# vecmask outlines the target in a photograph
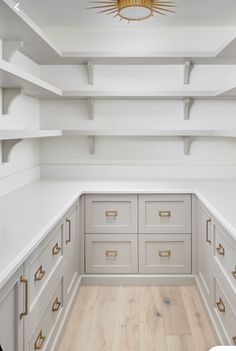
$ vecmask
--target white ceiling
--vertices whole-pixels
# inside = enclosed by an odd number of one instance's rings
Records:
[[[181,26],[236,26],[236,0],[175,0],[178,6],[176,15],[169,12],[167,16],[156,16],[156,17],[137,24],[128,24],[124,22],[120,22],[117,18],[103,14],[95,14],[96,10],[87,10],[91,5],[88,0],[14,0],[20,3],[20,7],[40,25],[49,27],[74,26],[122,26],[126,25],[133,26]]]

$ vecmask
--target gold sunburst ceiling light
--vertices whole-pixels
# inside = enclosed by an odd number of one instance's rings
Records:
[[[110,14],[115,16],[113,17],[119,16],[121,20],[123,19],[129,21],[139,21],[144,20],[156,14],[164,15],[166,11],[167,12],[175,12],[171,8],[175,7],[174,3],[169,1],[163,0],[108,0],[104,1],[91,1],[90,3],[97,4],[89,9],[99,9],[98,13],[105,13]]]

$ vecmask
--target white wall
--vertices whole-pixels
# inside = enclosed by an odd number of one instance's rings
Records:
[[[11,159],[9,163],[0,163],[0,196],[1,196],[7,193],[25,185],[39,178],[40,177],[39,156],[39,142],[36,140],[32,140],[28,139],[23,141],[15,146],[11,155]],[[13,104],[9,115],[1,115],[2,107],[2,92],[0,89],[0,129],[38,129],[40,125],[40,105],[38,100],[23,95],[16,98]],[[17,52],[12,59],[12,63],[25,70],[38,76],[40,72],[39,66],[21,54]],[[1,142],[0,144],[0,153],[1,151]]]

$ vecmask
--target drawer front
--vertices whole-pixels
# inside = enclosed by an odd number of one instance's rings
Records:
[[[140,233],[158,233],[162,234],[167,233],[191,233],[191,195],[177,195],[140,195],[139,198],[140,199],[139,206],[139,217]]]
[[[139,240],[139,261],[140,273],[160,274],[177,273],[191,273],[191,234],[176,234],[172,235],[160,234],[141,234]]]
[[[34,304],[45,285],[48,281],[52,273],[56,268],[62,259],[62,236],[63,226],[59,226],[56,231],[52,233],[49,240],[40,247],[34,252],[28,260],[25,265],[29,279],[30,302],[30,306],[34,305]]]
[[[45,311],[38,325],[33,332],[30,338],[28,351],[40,350],[47,350],[47,344],[49,343],[50,337],[55,326],[57,321],[62,313],[63,303],[63,297],[62,288],[63,290],[62,278],[58,284],[57,284],[55,289],[48,303],[45,303],[46,307]]]
[[[236,289],[236,247],[234,243],[229,241],[224,234],[223,230],[222,230],[215,225],[214,226],[214,257],[216,262],[227,278],[230,282],[235,291]]]
[[[235,345],[236,345],[236,314],[225,295],[222,288],[219,283],[215,276],[214,278],[214,309],[217,317],[228,339],[230,344]]]
[[[86,273],[137,273],[137,235],[135,234],[125,235],[121,236],[116,234],[109,234],[111,235],[103,234],[86,234]]]
[[[137,195],[86,195],[86,233],[102,233],[100,234],[109,233],[137,233]]]

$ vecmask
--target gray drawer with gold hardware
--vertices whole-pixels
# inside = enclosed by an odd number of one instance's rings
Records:
[[[191,235],[185,234],[141,234],[139,237],[139,267],[140,273],[160,274],[191,273]]]
[[[215,224],[214,223],[213,229],[214,227],[214,257],[215,261],[229,281],[230,281],[231,285],[236,292],[236,243],[231,240],[230,239],[229,235],[219,226]]]
[[[106,235],[108,234],[86,234],[86,273],[137,273],[137,234],[132,234],[122,235],[114,234]]]
[[[233,345],[236,345],[236,313],[232,307],[232,306],[228,300],[225,295],[222,287],[216,278],[215,276],[214,279],[214,310],[217,317],[225,333],[229,343]]]
[[[85,212],[86,222],[85,224],[86,228],[86,233],[91,233],[89,234],[98,233],[102,234],[109,233],[137,233],[137,195],[112,195],[86,195],[86,208]]]
[[[47,350],[47,345],[49,341],[54,328],[59,318],[62,311],[63,305],[63,282],[62,277],[58,284],[57,282],[56,288],[46,304],[45,303],[46,307],[42,317],[36,328],[34,330],[31,335],[28,347],[25,351],[43,350]]]
[[[62,259],[62,237],[63,227],[59,226],[55,231],[53,231],[48,240],[44,241],[37,249],[28,259],[25,264],[26,276],[29,277],[29,292],[30,290],[29,299],[29,305],[32,306],[38,298],[38,297],[45,285],[49,279],[52,273],[56,268]]]
[[[191,233],[191,195],[178,195],[180,194],[173,195],[166,194],[162,195],[139,195],[139,223],[140,233],[158,233],[162,234],[167,233],[180,233],[178,234],[187,233]]]

